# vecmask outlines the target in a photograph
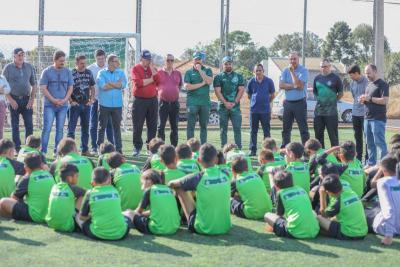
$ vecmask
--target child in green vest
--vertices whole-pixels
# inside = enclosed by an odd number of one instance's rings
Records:
[[[231,166],[228,164],[227,163],[224,154],[221,150],[218,150],[217,155],[217,166],[223,171],[229,175],[229,176],[230,181],[233,177]]]
[[[351,190],[343,190],[343,187],[338,177],[334,175],[329,175],[323,179],[321,186],[319,190],[320,196],[320,210],[321,214],[318,217],[321,229],[329,236],[339,239],[362,239],[368,234],[368,228],[363,206],[359,198],[355,192]],[[327,207],[326,194],[330,195],[331,201]]]
[[[264,149],[271,150],[274,156],[274,159],[276,166],[282,166],[286,165],[286,162],[284,156],[278,148],[278,147],[275,140],[273,138],[267,137],[263,140],[262,147]]]
[[[225,144],[222,150],[224,155],[224,157],[228,166],[231,167],[231,164],[235,158],[240,157],[242,157],[246,159],[248,164],[248,169],[249,171],[253,171],[252,162],[250,157],[246,156],[246,153],[243,151],[239,150],[237,145],[232,143],[228,144]]]
[[[201,168],[197,160],[194,160],[193,157],[192,152],[189,145],[185,144],[181,144],[176,147],[177,159],[178,159],[177,166],[178,169],[186,173],[186,174],[190,174],[197,173],[201,171]]]
[[[144,194],[139,206],[135,211],[135,214],[133,218],[133,223],[135,228],[142,233],[147,234],[167,235],[176,233],[180,226],[181,219],[179,213],[177,204],[173,190],[163,184],[160,173],[154,170],[146,170],[141,177],[142,188]]]
[[[276,163],[274,155],[272,151],[264,148],[260,152],[258,156],[258,161],[260,165],[260,166],[257,171],[257,173],[262,179],[268,193],[271,194],[272,185],[271,180],[270,174],[273,170],[274,168],[279,167],[286,166],[284,165],[279,165],[283,163],[281,162],[283,161],[277,161]]]
[[[302,159],[304,152],[304,148],[302,144],[297,142],[292,142],[287,144],[285,150],[285,156],[287,164],[286,171],[290,172],[293,176],[293,182],[295,186],[299,186],[303,188],[308,194],[310,190],[310,176],[308,163],[304,162]]]
[[[231,229],[230,204],[230,184],[228,174],[220,169],[215,164],[217,160],[217,150],[212,144],[205,144],[201,146],[199,160],[204,170],[196,174],[186,176],[180,179],[171,181],[168,185],[174,189],[179,199],[188,222],[188,227],[190,231],[202,234],[210,235],[225,234]],[[196,191],[196,203],[194,200],[190,191]]]
[[[16,220],[31,221],[40,223],[45,221],[45,217],[47,213],[50,193],[53,186],[55,184],[54,179],[48,171],[43,169],[43,165],[40,154],[28,154],[25,159],[25,169],[26,175],[19,181],[11,198],[2,198],[0,202],[0,215],[7,217],[11,217]]]
[[[98,167],[93,170],[92,178],[93,188],[87,191],[83,200],[79,215],[77,215],[76,220],[83,233],[90,238],[100,240],[119,240],[128,236],[132,224],[133,216],[133,212],[129,211],[122,213],[120,196],[118,192],[111,184],[111,177],[109,172],[103,167]]]
[[[86,191],[83,189],[76,186],[79,174],[78,168],[72,164],[64,163],[60,169],[60,175],[61,181],[53,186],[50,195],[47,214],[45,219],[48,226],[56,231],[71,232],[75,230],[75,216],[77,211],[81,205],[83,197]]]
[[[121,202],[121,207],[123,211],[130,209],[132,210],[136,209],[142,197],[142,193],[140,179],[140,169],[135,165],[131,164],[127,162],[123,155],[118,152],[113,152],[109,154],[107,162],[111,169],[112,183],[120,194]]]
[[[159,149],[163,144],[164,146],[164,141],[160,138],[154,138],[149,142],[148,146],[150,153],[149,157],[147,159],[144,164],[142,168],[142,172],[143,172],[149,169],[152,169],[156,170],[161,171],[165,169],[165,166],[161,161],[159,154]]]
[[[239,217],[251,219],[262,219],[266,212],[271,212],[272,208],[272,202],[270,197],[260,176],[255,173],[248,170],[248,164],[246,159],[242,157],[238,157],[233,160],[232,165],[233,179],[231,183],[231,213]]]
[[[186,176],[186,173],[182,171],[177,168],[177,157],[175,149],[172,145],[164,145],[160,147],[160,155],[161,161],[166,167],[163,171],[165,182],[167,185],[170,181],[178,179],[183,177]]]
[[[100,145],[99,151],[100,155],[98,159],[97,166],[98,167],[104,167],[108,170],[110,171],[110,167],[107,162],[108,158],[110,154],[111,153],[116,151],[115,146],[111,143],[107,141]]]
[[[0,174],[1,172],[0,179],[0,198],[10,197],[11,193],[15,190],[15,186],[20,177],[25,174],[24,164],[18,161],[13,160],[14,157],[15,147],[14,143],[8,139],[0,139]]]
[[[201,145],[199,140],[193,137],[194,138],[190,138],[187,142],[187,146],[188,144],[193,154],[192,156],[194,160],[198,161],[199,157],[199,150]]]
[[[94,166],[93,162],[88,158],[84,156],[79,155],[77,147],[75,141],[71,138],[63,138],[58,145],[57,150],[59,154],[60,158],[55,161],[50,167],[50,171],[53,175],[57,183],[61,181],[59,172],[60,168],[63,163],[69,163],[73,164],[78,167],[79,173],[79,177],[77,185],[78,186],[86,190],[92,188],[91,181],[91,174],[93,170]]]
[[[23,163],[26,156],[27,155],[33,153],[39,154],[42,155],[42,161],[45,165],[46,163],[46,159],[44,155],[40,152],[41,148],[41,138],[33,135],[31,135],[26,138],[26,145],[21,148],[18,153],[17,160],[18,161],[22,163]]]
[[[267,224],[268,231],[273,231],[277,236],[284,237],[290,237],[302,239],[307,238],[315,238],[319,232],[319,225],[315,214],[312,209],[309,197],[304,189],[298,186],[295,186],[293,182],[293,176],[290,172],[284,171],[278,171],[273,177],[274,185],[277,191],[277,202],[276,213],[266,213],[264,217]]]

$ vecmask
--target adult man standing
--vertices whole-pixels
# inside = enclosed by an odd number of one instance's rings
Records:
[[[56,131],[54,149],[54,153],[56,153],[58,143],[63,137],[64,124],[68,109],[68,102],[73,90],[73,80],[72,73],[68,68],[64,67],[65,63],[65,53],[62,51],[56,51],[53,56],[53,60],[54,64],[44,69],[41,75],[40,84],[41,89],[45,97],[44,103],[43,118],[44,121],[41,139],[42,147],[42,152],[46,155],[51,130],[54,120],[56,120]]]
[[[95,100],[92,105],[90,111],[90,133],[92,152],[97,154],[97,142],[98,120],[98,98],[99,92],[97,84],[95,86]],[[94,54],[95,58],[95,62],[91,64],[88,68],[92,73],[93,77],[96,83],[97,76],[99,71],[107,67],[106,62],[106,55],[103,49],[97,49]],[[107,138],[110,142],[114,144],[114,139],[112,125],[110,118],[106,130]]]
[[[250,152],[250,156],[256,156],[257,146],[257,138],[260,121],[261,122],[264,138],[270,137],[270,121],[271,117],[270,110],[270,102],[273,100],[275,92],[275,87],[273,81],[269,78],[264,75],[264,68],[262,64],[257,64],[254,68],[254,77],[250,80],[248,84],[247,89],[248,96],[250,100],[250,120],[251,136],[249,148]]]
[[[159,76],[158,90],[159,102],[159,116],[158,133],[158,137],[165,140],[165,127],[167,119],[169,118],[169,123],[171,128],[170,139],[171,145],[177,146],[178,142],[178,133],[179,111],[179,92],[182,85],[182,76],[180,72],[173,69],[174,55],[168,54],[166,58],[166,63],[164,69],[159,70],[158,74]]]
[[[380,152],[379,160],[387,154],[387,148],[385,136],[385,129],[387,117],[386,115],[389,98],[389,88],[388,84],[378,77],[376,65],[370,64],[365,67],[365,74],[370,82],[365,90],[365,94],[361,95],[359,99],[360,103],[365,104],[366,114],[365,112],[364,130],[366,137],[368,156],[367,166],[374,166],[376,163],[378,158],[377,153],[377,148]]]
[[[298,123],[301,139],[303,145],[309,138],[309,132],[307,122],[307,104],[306,100],[308,80],[308,70],[303,66],[299,64],[299,56],[297,52],[291,52],[289,55],[289,65],[282,73],[280,80],[279,88],[285,91],[285,96],[283,118],[282,147],[291,142],[291,133],[294,120]]]
[[[24,62],[25,54],[22,48],[16,48],[14,51],[14,62],[7,64],[3,71],[3,75],[9,83],[11,89],[10,93],[6,95],[9,105],[11,118],[12,134],[12,138],[15,145],[15,149],[19,151],[21,147],[21,144],[19,128],[19,118],[22,114],[25,130],[25,139],[33,133],[33,106],[37,88],[37,83],[35,71],[31,64]]]
[[[315,77],[313,85],[313,92],[317,100],[317,103],[315,108],[314,127],[315,136],[319,141],[324,149],[325,146],[324,141],[324,136],[325,126],[327,129],[331,146],[339,146],[338,125],[338,117],[337,102],[343,95],[343,85],[340,77],[332,72],[330,60],[324,59],[320,62],[321,73]]]
[[[219,100],[220,135],[222,148],[227,142],[228,123],[230,119],[231,121],[234,132],[234,136],[235,142],[239,149],[242,149],[241,138],[241,133],[242,117],[240,107],[240,101],[244,92],[244,81],[243,76],[232,69],[232,57],[227,56],[222,59],[224,71],[215,76],[213,84],[216,96]]]
[[[123,100],[122,90],[127,86],[127,80],[124,72],[119,68],[120,64],[118,57],[111,53],[107,58],[107,68],[102,70],[98,73],[97,82],[99,93],[99,124],[97,144],[99,147],[104,141],[105,131],[109,121],[111,119],[113,128],[113,132],[116,149],[118,152],[122,153],[121,128]]]
[[[368,80],[365,76],[361,75],[361,71],[359,65],[353,65],[349,68],[348,73],[352,80],[350,84],[350,89],[353,97],[352,120],[354,131],[354,136],[356,144],[357,159],[362,162],[363,150],[363,146],[364,146],[363,142],[364,124],[365,108],[363,104],[359,103],[359,97],[364,94],[365,94],[365,90],[368,84]],[[365,159],[368,160],[368,152],[366,151]]]
[[[202,54],[196,51],[193,55],[193,67],[186,71],[184,78],[184,86],[187,90],[187,139],[194,137],[194,133],[197,117],[199,118],[200,130],[200,142],[203,144],[207,142],[207,127],[209,118],[210,106],[210,97],[209,93],[211,84],[213,80],[213,75],[211,69],[202,65]]]
[[[73,93],[71,94],[69,115],[68,130],[68,137],[75,139],[75,131],[77,124],[79,118],[80,118],[81,132],[81,151],[82,155],[87,156],[91,156],[88,150],[89,128],[90,108],[94,101],[95,87],[94,89],[95,82],[91,71],[86,68],[86,57],[83,55],[78,55],[75,62],[76,68],[72,70],[72,74],[74,81]]]
[[[157,92],[157,85],[159,81],[159,75],[156,68],[151,65],[152,56],[149,50],[143,50],[141,53],[141,59],[139,64],[135,65],[132,69],[132,76],[133,84],[132,93],[134,97],[132,108],[133,136],[133,143],[134,147],[133,152],[133,156],[137,157],[139,155],[143,145],[142,134],[144,123],[146,120],[147,132],[147,136],[146,145],[156,136],[157,130],[158,105]]]

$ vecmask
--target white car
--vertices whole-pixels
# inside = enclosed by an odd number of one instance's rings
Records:
[[[339,120],[345,123],[352,123],[352,110],[353,104],[348,102],[341,101],[339,100],[337,104]],[[272,116],[278,117],[281,121],[283,116],[283,110],[284,92],[282,89],[278,94],[273,101],[272,108]],[[312,90],[309,89],[307,95],[307,119],[314,119],[314,112],[317,102]]]

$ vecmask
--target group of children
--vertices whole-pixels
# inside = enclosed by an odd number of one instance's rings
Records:
[[[14,144],[8,139],[0,139],[0,215],[18,220],[46,223],[50,227],[58,231],[69,231],[79,230],[89,237],[102,240],[116,240],[124,238],[132,227],[145,234],[172,235],[183,225],[187,225],[189,231],[201,234],[214,235],[227,233],[231,227],[231,213],[242,218],[257,220],[264,219],[267,224],[267,230],[272,231],[278,236],[296,238],[315,238],[319,233],[340,239],[363,239],[369,231],[385,236],[381,242],[390,246],[394,236],[400,234],[400,185],[399,181],[400,135],[394,135],[391,141],[392,151],[376,166],[365,170],[356,158],[355,145],[349,141],[325,151],[317,140],[309,139],[304,146],[294,141],[280,150],[273,138],[264,139],[258,158],[259,167],[255,170],[251,158],[233,144],[226,144],[220,152],[211,144],[200,145],[199,140],[191,139],[175,148],[156,137],[148,145],[150,154],[141,170],[135,165],[127,162],[111,143],[101,144],[97,168],[90,159],[80,155],[73,139],[65,138],[57,145],[58,158],[49,166],[40,151],[40,139],[33,136],[28,137],[16,160],[14,160]]]

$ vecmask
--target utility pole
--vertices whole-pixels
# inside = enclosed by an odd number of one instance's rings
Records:
[[[379,76],[382,78],[384,77],[384,0],[375,0],[374,4],[375,12],[374,11],[375,15],[374,22],[375,20],[374,35],[374,49],[375,47],[374,56],[374,60],[375,64],[377,67]]]
[[[307,34],[307,0],[304,0],[304,7],[303,28],[303,32],[302,49],[302,65],[305,66],[305,54],[307,42],[306,40]]]
[[[37,69],[37,73],[36,74],[39,78],[44,67],[43,64],[42,57],[43,59],[44,47],[44,36],[41,34],[39,34],[38,37],[37,58],[38,62],[36,63]],[[36,105],[37,109],[37,114],[36,118],[38,127],[41,128],[42,124],[42,115],[41,94],[41,90],[37,90],[36,98],[37,102]],[[44,31],[44,22],[45,4],[45,0],[39,0],[39,13],[38,30],[40,31]]]
[[[228,49],[228,44],[229,24],[229,16],[230,0],[221,0],[221,4],[220,33],[220,48],[219,65],[221,70],[222,68],[222,61],[223,57],[227,55]]]
[[[142,8],[142,0],[136,0],[136,33],[140,34],[139,35],[139,38],[137,38],[136,42],[140,43],[139,44],[138,48],[140,53],[141,49],[141,26]]]

